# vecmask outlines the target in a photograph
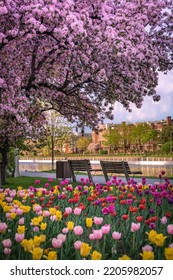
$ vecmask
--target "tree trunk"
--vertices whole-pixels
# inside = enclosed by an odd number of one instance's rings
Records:
[[[1,183],[2,185],[6,183],[7,172],[8,158],[9,146],[7,145],[6,144],[4,148],[0,148],[0,152],[2,156],[1,166],[0,164],[1,170],[0,169],[1,174]]]

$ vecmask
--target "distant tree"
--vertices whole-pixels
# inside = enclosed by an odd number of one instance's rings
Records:
[[[86,136],[82,137],[79,137],[77,141],[76,142],[76,148],[77,148],[79,152],[85,152],[88,148],[88,147],[91,142],[91,138],[89,137],[85,137]]]
[[[165,126],[162,131],[160,135],[160,142],[163,144],[167,142],[173,141],[173,126]]]
[[[170,142],[165,142],[162,146],[161,150],[163,150],[161,151],[168,154],[172,154],[173,152],[173,141],[168,141]]]
[[[105,131],[105,133],[103,135],[104,139],[103,144],[107,146],[109,146],[109,150],[110,152],[114,152],[114,151],[119,148],[118,147],[120,142],[121,136],[119,132],[117,127],[114,127],[110,129]]]
[[[134,125],[132,130],[131,132],[132,142],[134,143],[134,147],[136,147],[136,150],[141,151],[139,152],[143,151],[143,147],[145,143],[150,142],[153,144],[153,142],[157,142],[157,132],[156,130],[151,128],[147,123],[139,123],[135,125]]]

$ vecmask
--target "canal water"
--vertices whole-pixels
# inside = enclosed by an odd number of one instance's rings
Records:
[[[158,177],[161,171],[165,171],[166,172],[165,176],[168,177],[173,177],[173,165],[161,164],[163,165],[157,164],[144,164],[146,165],[138,164],[129,164],[131,169],[131,170],[135,171],[136,170],[141,170],[143,174],[142,175],[142,176],[153,177]],[[35,171],[37,172],[42,171],[46,171],[51,170],[51,163],[49,162],[20,162],[19,164],[19,168],[20,172],[29,171]],[[95,162],[94,167],[98,167],[100,166],[96,163]]]

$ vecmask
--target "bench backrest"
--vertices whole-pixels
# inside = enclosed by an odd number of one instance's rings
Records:
[[[107,161],[100,161],[101,166],[103,170],[107,173],[124,173],[124,166],[123,161],[114,161],[116,162],[110,161],[111,162]]]
[[[68,160],[70,166],[73,171],[89,171],[87,170],[92,168],[91,167],[90,161],[85,159],[86,160]]]

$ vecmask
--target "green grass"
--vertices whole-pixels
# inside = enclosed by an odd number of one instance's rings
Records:
[[[22,186],[23,188],[27,188],[31,186],[37,186],[36,183],[35,185],[35,180],[38,179],[40,180],[40,185],[37,185],[40,186],[44,186],[44,184],[48,182],[48,179],[46,178],[38,177],[34,177],[20,176],[22,177],[13,178],[11,177],[7,178],[6,182],[7,183],[3,185],[5,189],[6,188],[15,189],[19,186]],[[53,179],[53,182],[50,184],[57,184],[60,182],[56,179]]]

